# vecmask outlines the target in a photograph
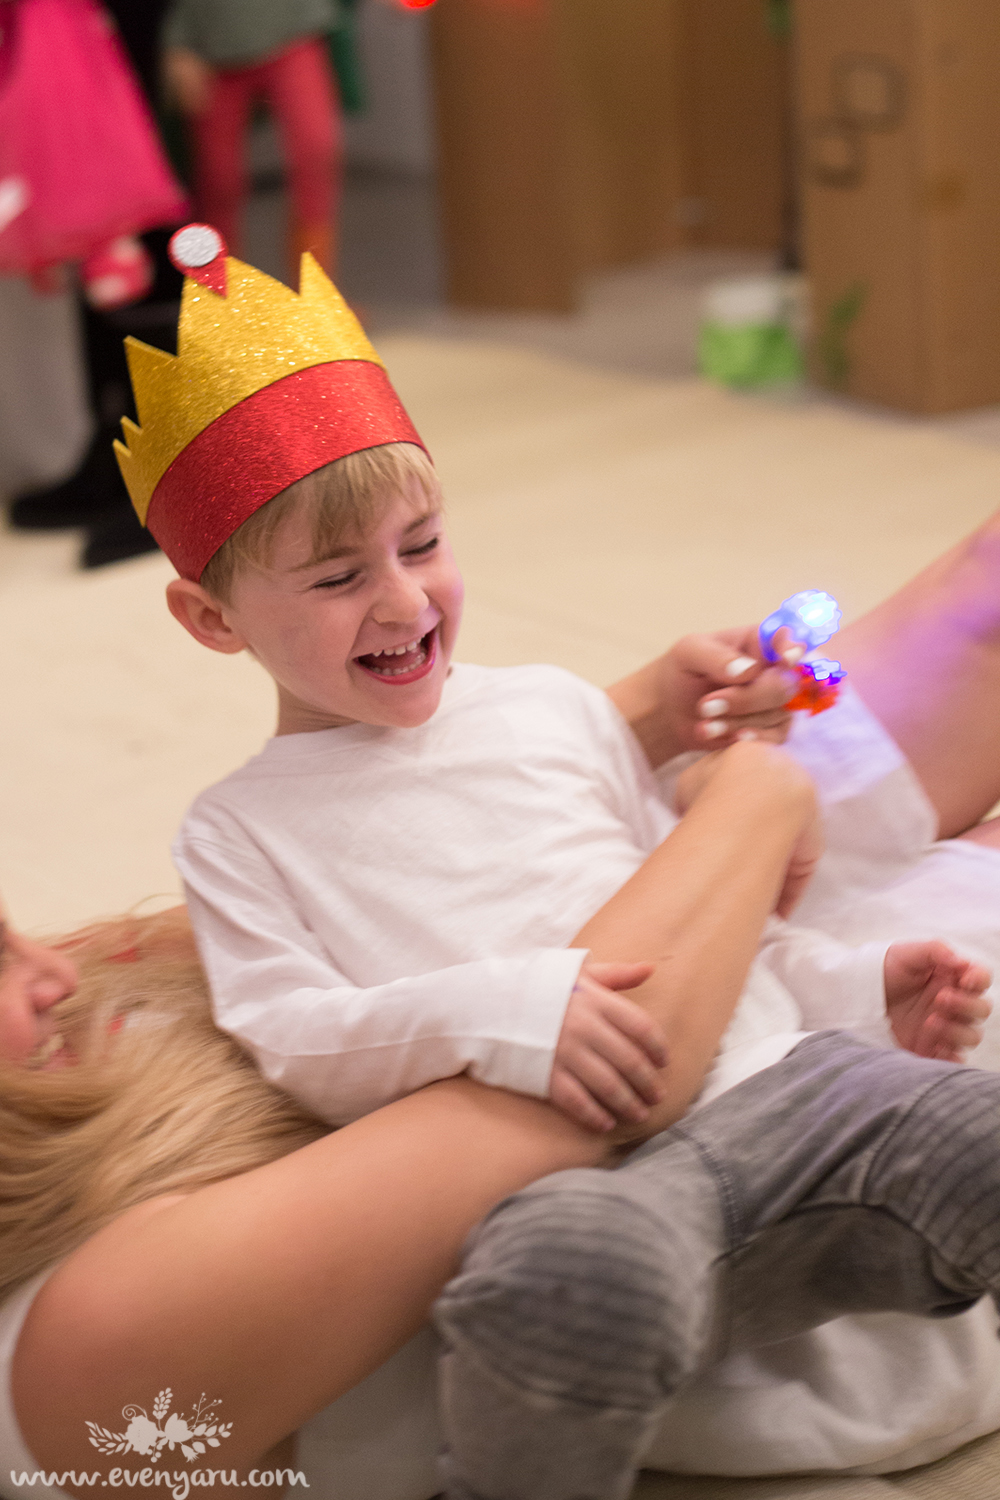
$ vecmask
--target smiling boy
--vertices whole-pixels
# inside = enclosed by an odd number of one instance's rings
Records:
[[[134,344],[130,353],[142,426],[127,425],[121,465],[143,516],[182,575],[168,587],[169,608],[198,641],[219,652],[251,651],[277,684],[278,732],[256,758],[195,801],[174,847],[220,1024],[250,1048],[265,1074],[331,1123],[345,1123],[431,1081],[465,1071],[486,1083],[544,1097],[593,1130],[646,1119],[661,1097],[666,1038],[645,1008],[615,991],[637,982],[633,965],[596,965],[574,938],[590,917],[630,880],[676,825],[650,769],[691,743],[697,703],[716,685],[700,743],[725,743],[736,724],[780,724],[785,685],[730,638],[683,645],[607,694],[554,667],[488,669],[450,664],[461,616],[462,582],[443,530],[438,477],[377,356],[340,297],[306,256],[300,297],[225,254],[215,231],[194,225],[174,238],[175,255],[188,270],[176,360]],[[855,1025],[887,1040],[886,993],[902,1042],[951,1049],[974,1042],[984,976],[940,947],[845,950],[822,935],[775,928],[729,1041],[753,1042],[802,1024],[791,990],[816,1024]]]
[[[544,1095],[554,1086],[584,1109],[569,1056],[560,1079],[554,1044],[571,1010],[602,1033],[588,1051],[610,1053],[604,1092],[620,1118],[641,1119],[660,1095],[654,1071],[666,1061],[663,1036],[638,1006],[613,994],[614,971],[567,947],[566,914],[582,907],[563,889],[558,930],[522,935],[536,902],[526,848],[513,880],[506,851],[554,823],[550,766],[535,797],[523,795],[524,766],[539,760],[533,747],[495,757],[505,713],[523,714],[523,684],[482,669],[450,666],[462,605],[462,581],[444,532],[436,476],[421,448],[397,443],[351,455],[301,481],[250,520],[212,560],[198,583],[178,578],[167,588],[170,608],[197,640],[223,653],[250,649],[277,684],[279,730],[260,755],[196,801],[175,846],[221,1020],[251,1045],[264,1071],[336,1124],[435,1079],[468,1069],[481,1080]],[[609,874],[584,867],[585,909],[596,909]],[[588,726],[573,727],[572,709],[561,731],[578,737],[584,767]],[[588,794],[586,771],[560,773],[578,779],[577,796]],[[484,857],[493,880],[468,878]],[[593,1101],[590,1124],[614,1122]],[[545,668],[526,670],[528,677],[567,677]],[[574,752],[569,738],[559,749],[566,762]]]

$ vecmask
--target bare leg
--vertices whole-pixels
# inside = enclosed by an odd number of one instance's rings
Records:
[[[951,837],[976,824],[1000,798],[1000,513],[881,604],[841,632],[835,643],[856,689],[903,749],[939,814],[941,837]]]

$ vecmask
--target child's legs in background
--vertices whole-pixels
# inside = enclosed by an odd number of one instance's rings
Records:
[[[208,107],[202,114],[191,117],[190,124],[194,148],[194,182],[197,211],[202,220],[215,226],[223,236],[231,253],[241,254],[241,218],[247,195],[247,135],[250,106],[260,87],[259,68],[219,70],[215,77]]]
[[[332,273],[336,254],[336,218],[339,207],[343,154],[340,104],[325,44],[318,38],[297,43],[260,67],[265,93],[281,133],[290,193],[290,255],[293,284],[297,283],[300,255],[308,249],[328,273]]]

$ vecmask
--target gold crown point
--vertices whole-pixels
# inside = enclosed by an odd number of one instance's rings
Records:
[[[119,462],[137,512],[143,521],[156,487],[170,465],[199,434],[251,396],[291,373],[327,363],[356,360],[382,365],[352,310],[311,255],[302,256],[300,293],[226,253],[220,235],[182,253],[190,259],[208,253],[216,243],[221,247],[206,265],[185,268],[176,357],[130,337],[125,341],[140,425],[123,423],[126,446],[119,448]],[[200,273],[211,271],[218,285],[210,285]]]

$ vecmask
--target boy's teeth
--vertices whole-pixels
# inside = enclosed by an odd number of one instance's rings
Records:
[[[422,637],[406,645],[394,648],[390,648],[368,653],[368,658],[372,663],[372,670],[383,676],[401,675],[423,665],[427,659],[428,653],[422,644]],[[418,651],[417,660],[396,668],[374,664],[377,658],[390,658],[409,654]]]
[[[369,653],[372,657],[385,656],[402,655],[417,649],[420,644],[420,638],[409,643],[395,648],[386,648]]]

